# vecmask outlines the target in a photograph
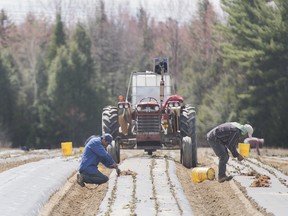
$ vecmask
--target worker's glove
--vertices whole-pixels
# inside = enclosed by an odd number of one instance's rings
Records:
[[[121,172],[121,171],[118,167],[116,168],[117,176],[120,176]]]
[[[240,154],[239,153],[237,157],[238,161],[241,161],[245,158]]]

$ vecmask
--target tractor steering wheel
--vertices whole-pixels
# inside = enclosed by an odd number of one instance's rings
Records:
[[[146,97],[140,100],[140,102],[142,102],[146,100],[150,102],[152,102],[153,101],[158,103],[157,99],[153,97]]]

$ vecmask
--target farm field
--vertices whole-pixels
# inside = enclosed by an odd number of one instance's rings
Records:
[[[251,150],[250,156],[242,163],[230,158],[227,168],[229,173],[234,176],[233,180],[219,184],[217,180],[205,180],[197,184],[191,180],[191,169],[184,168],[179,162],[179,151],[157,151],[151,157],[138,150],[121,150],[121,160],[120,167],[122,171],[121,176],[117,178],[115,172],[102,166],[104,174],[110,175],[109,183],[97,186],[92,184],[82,188],[76,183],[76,172],[82,155],[78,149],[74,149],[74,155],[70,157],[63,157],[60,150],[23,152],[19,150],[12,152],[8,150],[1,151],[0,158],[0,181],[2,186],[0,192],[5,189],[5,193],[9,193],[9,187],[5,188],[6,182],[14,181],[16,174],[8,181],[10,171],[20,172],[21,168],[29,170],[33,169],[44,161],[49,165],[51,160],[52,168],[46,170],[45,174],[54,172],[53,167],[58,164],[59,170],[57,175],[51,175],[55,181],[65,174],[65,178],[61,177],[61,184],[55,184],[55,189],[49,188],[45,198],[41,197],[42,201],[34,207],[32,202],[30,208],[23,209],[31,215],[140,215],[249,215],[285,215],[288,209],[286,204],[288,200],[288,164],[288,149],[260,149],[261,155],[257,156],[255,148]],[[198,148],[198,167],[211,167],[217,171],[218,160],[210,148]],[[4,215],[10,215],[15,212],[12,204],[9,212],[3,204],[9,202],[9,196],[0,196],[1,201],[0,208]],[[24,193],[23,185],[14,185],[14,190],[11,189],[11,193]],[[36,182],[37,178],[30,173],[31,181]],[[43,191],[47,185],[40,178],[39,185],[43,183]],[[12,199],[16,199],[17,194],[11,194]],[[61,170],[62,162],[66,171]],[[12,215],[22,215],[18,207],[18,214]],[[27,168],[28,164],[33,168]],[[16,191],[15,187],[20,187]],[[49,180],[50,176],[45,178]],[[41,173],[37,175],[41,177]],[[6,198],[6,202],[2,202]]]

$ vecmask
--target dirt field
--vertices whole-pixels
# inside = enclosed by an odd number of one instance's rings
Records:
[[[179,151],[158,151],[151,157],[167,159],[175,161],[177,174],[179,180],[183,188],[185,194],[193,210],[194,214],[198,216],[215,215],[221,215],[225,216],[231,215],[235,216],[240,215],[268,215],[263,208],[258,207],[253,200],[247,198],[246,191],[235,181],[226,182],[221,184],[214,180],[212,181],[206,180],[200,183],[196,183],[191,180],[191,169],[184,168],[179,162]],[[39,215],[44,216],[64,216],[83,215],[88,216],[96,215],[99,209],[100,204],[105,196],[108,189],[108,183],[99,186],[93,185],[87,185],[82,189],[76,182],[76,172],[67,181],[63,188],[53,195],[42,209]],[[250,153],[250,158],[255,158],[264,163],[279,170],[287,175],[288,171],[287,159],[283,161],[283,157],[288,157],[288,150],[278,149],[261,149],[261,156],[256,155],[256,150],[252,149]],[[198,148],[198,161],[200,166],[213,167],[217,172],[217,166],[215,162],[215,156],[210,148]],[[34,161],[40,160],[46,157],[45,155],[35,155],[35,157],[19,161],[9,161],[2,157],[1,158],[8,162],[0,163],[0,172]],[[143,157],[144,152],[136,150],[121,150],[121,162],[128,158]],[[111,170],[103,167],[103,172],[107,175],[111,174]],[[78,155],[80,158],[80,151]]]
[[[259,215],[268,215],[264,209],[258,207],[253,201],[249,201],[245,196],[245,190],[241,191],[241,187],[235,183],[235,181],[226,182],[221,184],[217,182],[217,180],[212,181],[206,180],[200,183],[196,183],[191,180],[191,169],[187,169],[179,163],[179,158],[176,157],[175,159],[177,170],[177,175],[195,215],[199,216],[210,215],[221,215],[225,216],[231,215],[235,216],[240,215],[252,216]],[[82,189],[76,182],[76,175],[73,175],[62,189],[51,197],[50,201],[45,205],[40,214],[41,216],[48,215],[57,216],[70,215],[82,215],[89,216],[95,215],[107,191],[108,187],[107,183],[99,186],[89,185]],[[280,156],[288,156],[288,151],[277,150],[266,150],[262,149],[260,160],[274,167],[277,167],[284,172],[288,173],[288,166],[280,159],[276,160]],[[211,167],[217,170],[217,166],[210,156],[214,156],[213,152],[208,148],[198,148],[198,156],[199,166],[206,166]],[[135,157],[135,154],[141,156],[142,151],[123,150],[121,153],[121,161],[128,157]],[[106,175],[110,174],[111,170],[104,168],[103,171]],[[267,158],[267,156],[272,156],[277,155],[278,157],[272,160]],[[155,153],[158,154],[164,154],[164,157],[170,157],[169,153]],[[252,149],[251,157],[258,157]]]

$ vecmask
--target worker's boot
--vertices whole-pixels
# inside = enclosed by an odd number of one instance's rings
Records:
[[[229,181],[234,177],[232,176],[228,176],[224,175],[226,176],[220,177],[218,178],[218,182],[221,183],[226,182],[224,181]]]
[[[81,187],[85,187],[84,181],[82,176],[80,175],[82,174],[77,174],[77,182]]]

